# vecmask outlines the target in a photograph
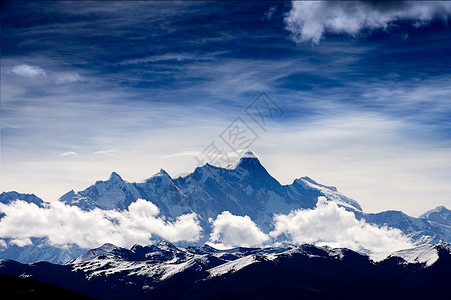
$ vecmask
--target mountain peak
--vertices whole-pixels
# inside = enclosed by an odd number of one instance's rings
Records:
[[[254,154],[252,150],[248,149],[242,154],[241,158],[253,158],[257,159],[256,155]]]
[[[173,250],[177,250],[177,247],[167,240],[164,239],[162,240],[155,246],[162,250],[170,251]]]
[[[154,175],[155,176],[165,176],[170,177],[168,173],[163,169],[161,168],[159,172]]]
[[[119,174],[115,172],[112,172],[109,178],[109,181],[123,181],[123,180]]]
[[[244,152],[235,167],[235,168],[242,167],[240,168],[250,169],[248,168],[255,169],[259,169],[264,168],[261,164],[256,155],[249,149],[248,150]]]

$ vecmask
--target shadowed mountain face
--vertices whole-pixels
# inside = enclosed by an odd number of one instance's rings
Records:
[[[451,281],[451,245],[444,243],[437,245],[426,245],[393,253],[379,262],[375,262],[366,256],[347,249],[336,249],[317,247],[311,245],[293,246],[288,245],[268,248],[238,248],[227,250],[218,250],[206,245],[197,247],[179,248],[166,241],[150,246],[135,245],[130,250],[109,244],[89,251],[66,266],[43,263],[25,265],[12,261],[0,260],[0,274],[26,277],[55,285],[93,297],[104,299],[217,299],[243,298],[248,299],[298,299],[304,297],[318,299],[344,298],[389,299],[412,297],[416,299],[421,298],[448,299],[444,287]]]

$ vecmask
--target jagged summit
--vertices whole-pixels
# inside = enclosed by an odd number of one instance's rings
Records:
[[[108,181],[123,181],[123,180],[119,174],[115,172],[112,172],[110,176]]]
[[[177,247],[167,240],[166,239],[162,239],[157,245],[156,243],[156,247],[162,250],[177,250]]]
[[[159,177],[163,176],[166,177],[170,177],[170,176],[165,170],[161,168],[159,171],[160,172],[158,172],[151,177]]]

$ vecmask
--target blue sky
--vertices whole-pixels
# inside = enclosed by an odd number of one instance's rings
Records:
[[[438,205],[451,206],[451,29],[450,25],[451,5],[445,2],[296,2],[116,2],[1,2],[1,155],[0,190],[33,193],[48,200],[54,200],[70,189],[80,190],[115,171],[128,181],[142,181],[163,168],[173,177],[192,171],[197,165],[196,159],[212,141],[224,151],[232,151],[219,136],[239,116],[258,136],[251,147],[271,174],[283,184],[289,184],[297,177],[308,176],[322,183],[337,186],[340,191],[358,201],[366,211],[398,209],[415,216]],[[265,128],[260,127],[244,111],[264,91],[284,113],[267,121]]]

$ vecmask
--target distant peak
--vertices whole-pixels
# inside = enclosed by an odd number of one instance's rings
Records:
[[[164,180],[165,182],[169,182],[172,181],[172,177],[163,169],[160,169],[160,171],[156,173],[150,178],[147,180],[152,180],[152,177],[155,181],[155,179]]]
[[[152,176],[156,177],[155,176],[157,177],[160,176],[169,176],[169,175],[164,169],[160,169],[159,172],[158,172]]]
[[[112,172],[109,178],[109,180],[118,180],[122,181],[122,180],[121,176],[117,173],[116,172]]]
[[[166,240],[162,239],[164,240],[162,240],[156,245],[158,248],[162,250],[177,249],[177,247],[170,242]]]
[[[109,243],[104,243],[103,245],[93,250],[99,250],[107,252],[110,252],[115,249],[118,248],[116,245]]]

